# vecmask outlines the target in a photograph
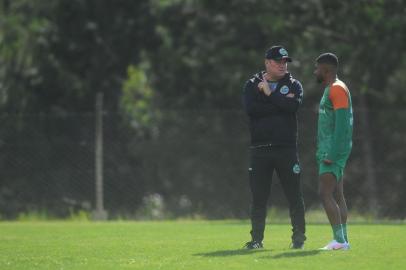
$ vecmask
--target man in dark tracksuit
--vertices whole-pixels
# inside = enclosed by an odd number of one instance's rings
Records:
[[[251,139],[249,178],[252,199],[251,220],[252,228],[251,232],[252,240],[244,245],[248,249],[263,248],[262,242],[264,235],[268,199],[271,189],[273,172],[276,171],[289,204],[289,208],[293,234],[291,248],[302,249],[305,239],[305,228],[304,205],[300,181],[300,168],[297,147],[297,110],[302,102],[303,94],[302,84],[287,71],[287,63],[292,61],[287,52],[282,46],[272,46],[265,54],[265,65],[266,71],[259,72],[245,83],[243,96],[244,106],[249,118]]]

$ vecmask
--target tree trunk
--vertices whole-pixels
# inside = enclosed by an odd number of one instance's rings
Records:
[[[362,155],[364,158],[364,165],[366,177],[365,188],[366,193],[368,200],[368,209],[371,214],[376,216],[378,212],[378,206],[376,188],[376,176],[373,149],[370,134],[372,134],[370,131],[368,109],[368,107],[366,99],[365,94],[360,94],[360,102],[359,119],[361,134],[362,151]]]

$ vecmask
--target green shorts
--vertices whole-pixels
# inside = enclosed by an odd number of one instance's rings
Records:
[[[337,182],[339,182],[341,181],[343,177],[344,167],[341,166],[335,162],[336,163],[330,164],[325,164],[324,162],[320,162],[319,165],[319,175],[326,174],[324,173],[329,173],[333,174],[336,178]]]

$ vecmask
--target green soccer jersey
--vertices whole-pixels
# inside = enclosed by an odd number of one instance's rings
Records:
[[[318,122],[317,153],[316,152],[318,163],[325,159],[330,160],[340,166],[344,167],[352,148],[353,115],[351,96],[347,86],[341,81],[337,79],[335,82],[325,88],[324,93],[320,102]]]

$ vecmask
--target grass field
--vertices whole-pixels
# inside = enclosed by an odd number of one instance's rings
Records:
[[[172,221],[150,222],[57,222],[0,222],[0,269],[157,269],[313,269],[359,269],[386,269],[404,269],[406,262],[406,224],[357,224],[349,226],[350,241],[352,246],[350,251],[325,252],[316,250],[330,240],[331,234],[329,225],[310,224],[307,228],[308,240],[304,250],[296,251],[289,250],[290,226],[286,224],[275,224],[267,225],[265,244],[264,250],[248,251],[240,249],[249,238],[248,232],[250,227],[249,222],[239,221]]]

